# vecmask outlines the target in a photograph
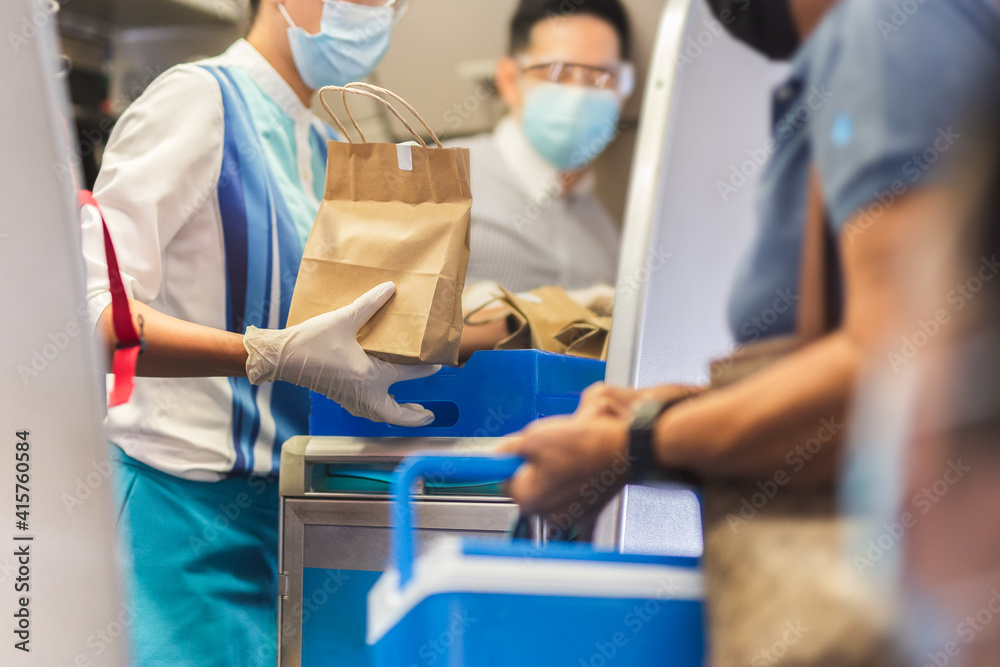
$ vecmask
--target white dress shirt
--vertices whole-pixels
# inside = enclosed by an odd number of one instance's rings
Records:
[[[448,143],[470,148],[472,194],[471,253],[466,284],[471,285],[481,281],[496,281],[509,290],[521,292],[548,285],[560,285],[568,289],[586,288],[600,283],[615,284],[619,242],[619,229],[592,192],[594,177],[589,172],[572,191],[564,193],[558,169],[549,163],[533,148],[515,118],[507,117],[498,124],[494,132]]]

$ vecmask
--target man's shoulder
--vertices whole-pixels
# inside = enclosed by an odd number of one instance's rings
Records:
[[[800,54],[795,65],[809,82],[828,90],[833,103],[825,106],[817,113],[829,125],[820,129],[843,148],[852,135],[844,119],[870,119],[870,143],[888,145],[908,133],[917,142],[933,141],[937,129],[957,120],[976,103],[985,83],[1000,75],[1000,4],[994,0],[842,0],[820,26]]]
[[[906,59],[912,67],[916,61],[948,68],[956,47],[967,52],[978,47],[996,49],[1000,41],[1000,4],[993,0],[842,0],[820,25],[803,50],[803,58],[821,66],[833,62],[866,64],[868,68],[877,68],[882,62]]]
[[[453,148],[467,148],[474,153],[480,153],[493,149],[492,132],[484,132],[479,134],[468,136],[448,139],[443,142],[446,147]]]
[[[929,147],[938,145],[943,132],[951,135],[952,127],[960,127],[1000,68],[1000,5],[993,0],[841,0],[800,53],[795,66],[803,69],[809,83],[828,93],[829,102],[818,107],[810,127],[813,155],[824,178],[824,188],[834,218],[840,225],[872,202],[874,195],[903,184],[910,188],[931,183],[941,170],[914,169],[913,159]]]
[[[515,187],[513,176],[502,156],[497,146],[494,132],[485,132],[476,135],[448,140],[444,144],[448,147],[459,147],[469,149],[472,177],[475,181],[484,178],[489,178],[491,182],[491,187],[501,186],[505,184]]]

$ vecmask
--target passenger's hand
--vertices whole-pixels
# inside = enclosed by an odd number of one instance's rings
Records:
[[[638,390],[627,387],[619,387],[602,383],[597,383],[586,389],[583,393],[576,413],[581,416],[606,416],[630,420],[633,410],[638,404],[654,401],[664,401],[685,396],[693,396],[705,391],[700,387],[681,385],[662,385]]]
[[[399,404],[388,395],[388,388],[395,382],[429,376],[438,371],[440,366],[391,364],[368,355],[357,342],[358,331],[394,294],[395,284],[387,282],[372,289],[350,305],[312,318],[298,325],[281,330],[268,330],[249,327],[244,337],[244,346],[248,354],[247,375],[253,384],[279,380],[306,387],[333,399],[355,416],[406,426],[423,426],[434,420],[433,413],[416,404]]]
[[[602,416],[626,419],[631,415],[632,409],[640,394],[638,390],[628,387],[620,387],[607,384],[602,382],[590,386],[582,393],[580,403],[576,411],[576,416],[587,417],[598,417]]]
[[[466,284],[462,295],[463,313],[467,314],[480,309],[497,300],[503,292],[497,281],[487,280]]]
[[[535,422],[502,446],[501,451],[524,457],[526,462],[508,484],[509,492],[525,513],[540,514],[563,528],[593,516],[628,482],[630,470],[627,448],[629,421],[610,417],[587,417],[575,415],[570,417],[555,417]]]

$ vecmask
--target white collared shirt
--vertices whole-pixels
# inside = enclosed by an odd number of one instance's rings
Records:
[[[470,148],[472,194],[471,254],[466,284],[470,285],[482,281],[495,281],[516,293],[548,285],[561,285],[568,289],[580,289],[602,283],[615,284],[619,242],[619,229],[592,192],[594,177],[589,171],[571,192],[563,194],[559,170],[546,161],[531,145],[517,121],[508,116],[490,133],[448,143]]]

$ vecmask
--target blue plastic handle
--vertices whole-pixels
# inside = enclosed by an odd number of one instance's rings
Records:
[[[393,508],[392,554],[400,576],[400,588],[412,578],[415,545],[411,491],[417,479],[432,477],[435,482],[444,481],[490,482],[509,479],[525,461],[521,457],[509,455],[457,455],[428,452],[417,452],[405,458],[395,472],[392,491],[395,501]]]

